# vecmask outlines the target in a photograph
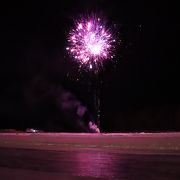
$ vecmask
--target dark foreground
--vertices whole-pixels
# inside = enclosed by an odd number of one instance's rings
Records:
[[[32,180],[41,179],[59,179],[71,180],[78,179],[101,179],[134,180],[169,180],[180,179],[180,133],[163,133],[161,134],[91,134],[0,134],[0,180],[11,179],[16,180],[27,179],[25,180],[34,179]]]

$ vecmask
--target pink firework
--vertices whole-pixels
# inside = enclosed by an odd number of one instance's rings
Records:
[[[113,52],[115,39],[114,39],[110,29],[107,28],[106,24],[102,22],[100,18],[92,17],[91,18],[83,19],[77,22],[75,28],[70,31],[68,39],[69,45],[66,49],[67,49],[72,56],[81,64],[87,65],[91,70],[95,64],[95,66],[100,63],[101,64],[104,60],[108,59],[113,58]]]

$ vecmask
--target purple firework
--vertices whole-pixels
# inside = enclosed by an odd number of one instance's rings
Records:
[[[92,70],[93,66],[98,64],[107,59],[113,58],[113,54],[114,44],[115,40],[111,32],[110,28],[107,28],[106,24],[99,18],[95,17],[91,17],[86,19],[82,19],[76,22],[75,27],[71,30],[69,34],[68,39],[69,46],[66,48],[69,52],[74,58],[76,60],[82,65],[87,65]]]

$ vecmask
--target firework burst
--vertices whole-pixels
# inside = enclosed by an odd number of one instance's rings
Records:
[[[80,20],[75,23],[75,27],[70,31],[68,38],[68,47],[66,47],[66,49],[73,57],[76,60],[81,64],[79,65],[84,65],[91,69],[95,68],[105,60],[110,59],[112,59],[114,55],[113,54],[115,40],[112,34],[111,29],[107,27],[107,25],[99,18],[95,17],[91,17],[89,18],[84,18]]]

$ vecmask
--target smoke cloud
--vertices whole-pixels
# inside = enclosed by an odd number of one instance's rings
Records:
[[[60,85],[54,84],[46,79],[42,77],[35,77],[31,82],[29,86],[25,88],[24,94],[26,103],[32,110],[32,121],[36,121],[36,127],[39,123],[40,125],[44,124],[44,129],[51,131],[60,131],[81,132],[92,132],[96,133],[100,131],[99,130],[94,122],[94,118],[93,117],[86,106],[80,102],[76,96],[71,92],[67,90]]]

